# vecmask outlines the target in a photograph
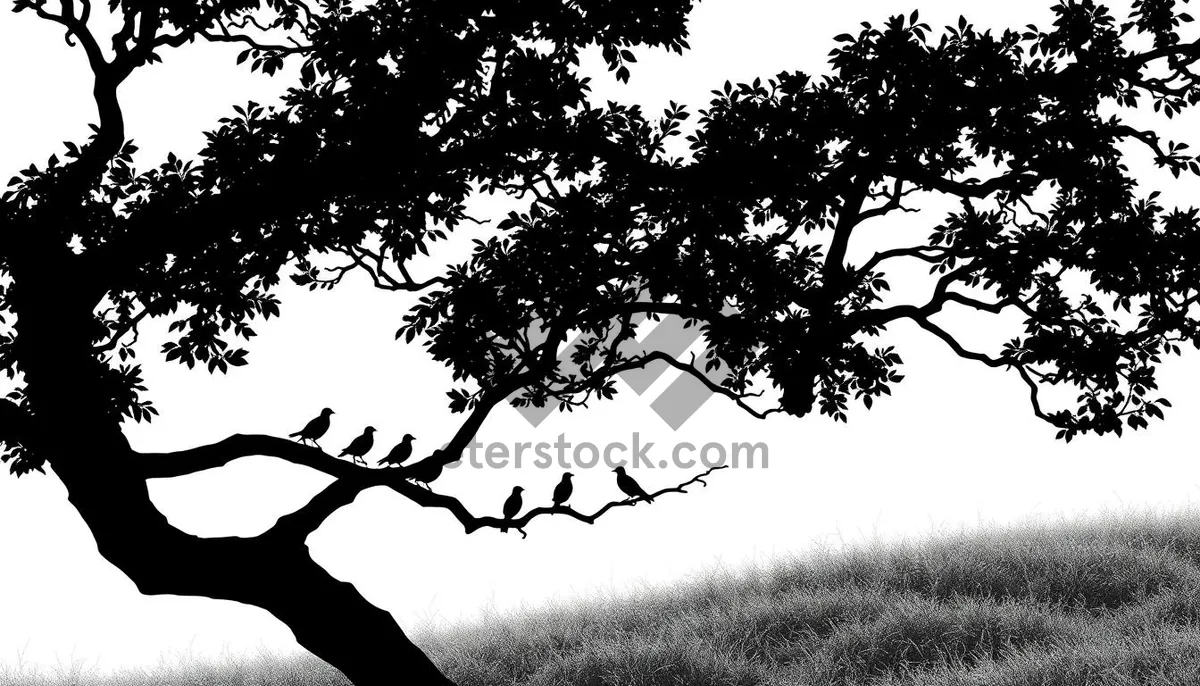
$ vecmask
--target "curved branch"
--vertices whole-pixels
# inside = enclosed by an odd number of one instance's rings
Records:
[[[1044,412],[1040,404],[1039,393],[1040,388],[1030,374],[1025,365],[1011,365],[1016,368],[1019,374],[1030,390],[1030,400],[1033,411],[1036,417],[1061,428],[1066,428],[1061,422]]]
[[[421,291],[435,285],[447,285],[445,277],[433,277],[425,281],[419,282],[412,277],[402,260],[397,259],[393,260],[401,274],[402,281],[388,274],[385,265],[387,259],[386,248],[382,249],[377,253],[361,246],[348,246],[343,252],[352,258],[353,262],[349,265],[335,269],[339,273],[336,279],[340,280],[348,271],[356,266],[364,270],[371,278],[375,287],[385,290],[413,292]],[[364,258],[374,259],[375,266],[368,265]]]
[[[222,33],[214,33],[210,31],[201,31],[195,34],[211,42],[240,43],[247,45],[254,49],[269,52],[284,54],[294,54],[310,52],[314,47],[307,45],[296,45],[292,46],[263,44],[250,37],[243,34],[235,34],[228,31],[224,26],[219,24]],[[182,34],[178,36],[170,37],[181,44],[191,39],[192,35]]]
[[[853,314],[854,318],[862,321],[862,326],[883,326],[891,322],[901,319],[927,318],[940,311],[947,302],[954,301],[980,309],[986,309],[994,306],[973,300],[966,296],[949,290],[954,283],[983,267],[981,263],[969,262],[945,273],[940,277],[929,300],[923,305],[902,304],[880,309],[869,309]]]
[[[904,167],[896,164],[887,164],[882,171],[900,180],[906,180],[918,186],[963,198],[985,198],[993,193],[1005,191],[1026,191],[1034,189],[1042,180],[1037,174],[1013,171],[982,181],[958,181],[950,179],[915,168]]]
[[[870,190],[871,180],[860,175],[841,199],[841,206],[823,269],[827,285],[832,284],[845,275],[844,261],[850,238],[854,230],[863,220],[862,206]]]
[[[1166,57],[1186,57],[1193,58],[1200,57],[1200,40],[1191,43],[1171,45],[1141,53],[1132,55],[1128,58],[1131,64],[1138,67],[1144,66],[1150,62]]]
[[[918,247],[898,248],[884,251],[877,253],[862,267],[857,270],[855,278],[860,280],[886,260],[901,257],[909,257],[919,259],[928,263],[937,264],[943,259],[943,255],[947,252],[946,248],[935,246],[916,246]],[[925,254],[930,252],[934,254]]]
[[[298,510],[282,517],[276,523],[265,535],[302,541],[319,528],[326,519],[339,509],[352,503],[362,491],[371,485],[369,481],[359,478],[337,478]]]
[[[513,528],[521,530],[537,517],[553,514],[563,514],[589,524],[613,508],[634,505],[638,500],[612,501],[593,514],[587,516],[568,507],[542,507],[531,510],[520,518],[509,520],[496,517],[474,515],[455,497],[428,490],[409,481],[408,477],[424,464],[425,460],[400,468],[369,468],[332,457],[319,449],[272,436],[235,434],[217,443],[172,453],[133,453],[134,466],[144,478],[171,478],[223,466],[238,458],[256,455],[274,457],[317,470],[335,477],[334,481],[300,509],[281,518],[268,533],[275,536],[303,539],[318,528],[332,513],[349,504],[364,490],[378,486],[388,487],[420,506],[446,509],[461,523],[468,534],[484,528]],[[723,465],[711,468],[684,483],[649,494],[652,498],[669,493],[686,493],[686,487],[696,483],[707,485],[702,479],[715,471],[727,467]]]
[[[63,14],[56,14],[46,11],[43,3],[34,4],[30,5],[39,17],[59,24],[66,28],[68,43],[72,37],[78,39],[86,54],[92,71],[97,74],[109,66],[104,58],[103,53],[87,25],[91,10],[90,3],[84,1],[82,15],[76,17],[70,3],[63,3]]]
[[[108,352],[117,347],[121,339],[132,331],[135,335],[134,342],[137,338],[137,328],[140,322],[151,313],[151,306],[146,306],[135,315],[124,319],[116,323],[111,330],[109,338],[97,345],[94,349],[96,353],[103,353]]]
[[[614,508],[636,505],[643,498],[629,498],[619,501],[611,501],[591,515],[583,514],[568,506],[555,506],[534,508],[521,517],[509,520],[493,517],[474,518],[472,524],[467,525],[466,533],[472,533],[481,528],[512,528],[521,533],[524,539],[527,535],[523,528],[537,517],[556,514],[563,514],[590,525],[594,524],[599,518]],[[669,493],[687,494],[686,487],[698,483],[707,487],[704,478],[718,470],[728,468],[727,464],[712,468],[676,486],[665,488],[649,494],[650,500]]]
[[[764,419],[772,414],[784,412],[781,408],[776,407],[761,411],[752,407],[745,402],[745,398],[754,396],[740,394],[711,380],[700,370],[692,364],[682,362],[676,358],[661,351],[654,351],[644,356],[646,363],[656,360],[661,360],[673,367],[687,373],[699,381],[712,392],[731,399],[741,409],[758,419]]]
[[[990,367],[996,368],[1009,366],[1009,362],[980,353],[967,350],[949,333],[931,322],[925,317],[915,316],[910,318],[922,328],[944,341],[959,357],[980,362]]]

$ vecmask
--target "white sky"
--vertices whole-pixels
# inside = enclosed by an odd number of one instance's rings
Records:
[[[317,560],[411,627],[474,616],[482,607],[505,609],[676,579],[719,562],[727,565],[869,537],[917,535],[941,528],[1125,507],[1186,506],[1200,487],[1193,471],[1194,418],[1200,410],[1195,355],[1165,366],[1161,390],[1176,403],[1166,422],[1122,439],[1083,438],[1065,446],[1029,412],[1026,389],[1015,376],[962,361],[916,329],[899,327],[892,336],[905,360],[906,380],[871,412],[853,411],[848,427],[822,418],[753,420],[718,398],[674,434],[648,407],[675,376],[668,374],[646,393],[569,415],[555,414],[535,431],[511,408],[497,409],[480,434],[483,441],[552,441],[562,432],[575,441],[627,441],[635,430],[660,451],[677,442],[766,442],[772,451],[769,469],[723,471],[690,494],[611,513],[593,527],[554,518],[536,520],[526,540],[489,530],[466,536],[444,511],[422,511],[388,491],[370,491],[336,515],[310,541]],[[284,292],[283,319],[256,323],[250,366],[214,378],[154,358],[165,325],[158,321],[142,333],[143,365],[162,419],[129,430],[137,448],[186,448],[237,432],[290,433],[327,404],[338,411],[325,447],[341,448],[368,423],[379,429],[378,457],[406,431],[416,435],[421,456],[449,438],[457,424],[445,407],[448,372],[392,338],[409,296],[376,292],[358,279],[331,293]],[[23,647],[25,661],[51,665],[77,658],[104,668],[155,663],[165,652],[296,648],[287,629],[259,609],[205,599],[143,596],[101,557],[54,477],[0,478],[0,663],[13,663]],[[597,98],[641,102],[653,113],[672,100],[703,107],[712,87],[793,69],[821,74],[834,35],[915,7],[934,28],[953,23],[962,12],[978,24],[1001,27],[1048,23],[1048,2],[843,2],[813,6],[784,0],[705,0],[691,21],[693,51],[681,57],[642,51],[630,85],[615,84],[592,59]],[[64,140],[81,138],[94,116],[83,55],[67,48],[58,29],[24,15],[0,13],[0,177],[45,158]],[[238,103],[271,98],[287,81],[250,75],[233,64],[233,49],[195,45],[166,55],[165,63],[138,74],[123,88],[129,133],[143,148],[142,164],[155,163],[170,149],[187,156],[199,149],[202,133]],[[267,458],[249,458],[209,473],[151,485],[155,501],[177,526],[201,535],[253,535],[304,502],[326,478]],[[526,502],[547,501],[559,471],[459,469],[445,474],[436,487],[461,496],[475,512],[497,511],[515,483],[526,487]],[[939,215],[924,213],[874,227],[853,245],[851,260],[869,253],[890,231],[926,231]],[[577,470],[575,505],[586,512],[614,495],[610,472]],[[689,473],[654,470],[636,474],[649,490],[683,481]],[[1191,185],[1169,196],[1186,200]]]

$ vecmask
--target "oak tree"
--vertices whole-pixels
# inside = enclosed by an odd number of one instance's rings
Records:
[[[575,408],[614,397],[617,374],[649,365],[669,365],[753,415],[822,413],[844,422],[852,403],[869,407],[901,380],[899,352],[874,340],[896,324],[915,323],[957,355],[1009,373],[1028,386],[1033,411],[1063,438],[1143,428],[1170,404],[1155,393],[1155,370],[1163,357],[1199,343],[1200,225],[1196,209],[1167,207],[1132,175],[1127,161],[1141,155],[1176,175],[1200,173],[1190,149],[1123,115],[1142,109],[1170,119],[1200,101],[1200,42],[1181,35],[1190,18],[1174,0],[1137,0],[1124,19],[1090,0],[1060,1],[1051,27],[981,31],[965,20],[936,31],[913,12],[836,37],[827,77],[790,72],[741,84],[716,84],[712,101],[697,113],[675,103],[654,117],[635,106],[593,102],[579,67],[581,52],[597,50],[616,79],[629,80],[637,48],[685,51],[690,0],[459,0],[377,0],[360,7],[341,0],[119,0],[94,9],[90,0],[15,0],[14,9],[57,24],[91,69],[97,118],[91,135],[13,177],[0,204],[0,364],[17,388],[0,407],[0,436],[13,474],[54,469],[107,559],[147,593],[207,596],[263,607],[288,625],[302,645],[342,670],[356,685],[450,683],[390,618],[311,560],[304,541],[334,512],[377,485],[458,520],[468,533],[562,514],[589,523],[627,500],[585,514],[568,507],[535,508],[512,520],[473,514],[456,498],[410,480],[457,459],[492,411],[505,402]],[[329,289],[359,271],[381,289],[420,294],[415,306],[397,318],[397,337],[451,367],[457,386],[443,390],[463,421],[444,449],[400,470],[362,467],[284,438],[249,434],[165,455],[131,448],[121,426],[156,415],[131,347],[140,324],[153,317],[171,321],[164,358],[215,372],[246,364],[253,321],[278,316],[280,280]],[[117,88],[133,73],[192,41],[238,42],[245,67],[276,74],[290,60],[299,74],[280,104],[243,106],[214,126],[199,157],[137,170]],[[335,477],[312,501],[254,538],[202,538],[174,528],[149,500],[146,481],[215,469],[250,454],[276,457]],[[918,241],[880,247],[859,264],[847,257],[863,226],[939,200],[953,208]],[[708,352],[698,360],[630,346],[639,321],[677,316],[702,328]],[[969,349],[939,319],[959,308],[1021,317],[1024,326],[995,350]],[[481,233],[470,259],[426,280],[412,278],[409,264],[464,228]],[[889,296],[888,271],[904,261],[928,266],[928,293],[911,303]],[[524,208],[504,217],[471,217],[465,203],[479,193],[508,194]],[[113,16],[116,34],[100,36],[93,12]],[[1070,388],[1072,403],[1053,405],[1045,393]],[[683,492],[703,476],[656,493]]]

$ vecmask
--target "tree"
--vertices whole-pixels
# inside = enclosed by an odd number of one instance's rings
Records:
[[[449,683],[390,618],[311,561],[304,541],[332,514],[369,487],[384,486],[425,507],[447,510],[466,530],[527,526],[536,518],[560,513],[590,524],[624,500],[587,515],[567,507],[536,508],[513,520],[474,515],[455,498],[410,481],[457,459],[493,408],[506,401],[576,407],[615,396],[615,374],[652,364],[675,367],[754,415],[823,413],[844,422],[852,399],[868,407],[902,379],[897,351],[868,344],[896,322],[915,322],[962,357],[1014,373],[1029,389],[1034,412],[1065,438],[1143,428],[1170,403],[1154,395],[1156,364],[1188,342],[1200,347],[1195,307],[1200,299],[1200,223],[1195,209],[1169,209],[1135,183],[1123,162],[1142,153],[1175,175],[1200,172],[1186,148],[1110,113],[1144,104],[1169,118],[1200,100],[1200,43],[1178,33],[1191,18],[1170,0],[1137,0],[1125,23],[1091,1],[1060,2],[1053,27],[993,34],[962,21],[937,35],[914,14],[837,37],[830,76],[815,80],[798,72],[720,88],[694,125],[680,105],[652,119],[636,107],[592,104],[576,67],[582,49],[597,45],[617,79],[628,79],[636,45],[683,51],[690,0],[524,0],[506,3],[381,0],[358,10],[338,0],[310,7],[301,0],[168,2],[117,0],[111,48],[92,33],[90,0],[16,0],[15,9],[58,24],[91,66],[99,121],[91,138],[12,179],[0,209],[0,305],[6,317],[0,365],[20,386],[0,408],[5,460],[17,476],[51,465],[107,558],[146,592],[231,599],[264,608],[289,625],[301,644],[360,684]],[[333,288],[351,271],[365,271],[380,289],[422,293],[396,334],[449,366],[460,385],[447,394],[464,421],[444,449],[402,469],[370,469],[282,438],[246,434],[169,455],[140,453],[123,437],[121,423],[153,418],[130,344],[146,318],[172,318],[165,359],[222,372],[248,361],[235,341],[253,338],[252,320],[279,314],[275,290],[284,274],[309,288]],[[289,59],[301,63],[299,79],[279,107],[248,105],[214,128],[199,159],[135,171],[116,90],[128,76],[173,48],[199,39],[242,43],[250,68],[275,73]],[[148,498],[146,480],[212,470],[248,454],[271,456],[321,471],[336,479],[309,502],[256,538],[198,538],[172,527]],[[473,193],[510,193],[528,208],[501,219],[468,261],[424,282],[412,278],[406,264],[472,218],[463,205]],[[926,241],[880,249],[861,265],[847,262],[848,248],[859,227],[931,197],[954,204]],[[1021,315],[1024,329],[992,353],[971,351],[934,317],[957,308]],[[637,321],[673,315],[701,326],[710,353],[687,361],[628,345]],[[930,296],[918,302],[887,302],[886,269],[904,260],[930,266]],[[1051,409],[1042,394],[1055,387],[1071,389],[1078,401]],[[691,146],[684,158],[671,155],[681,133]]]

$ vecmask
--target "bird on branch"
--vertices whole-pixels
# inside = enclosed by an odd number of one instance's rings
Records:
[[[366,461],[362,459],[365,454],[370,451],[374,444],[374,437],[375,427],[367,426],[361,435],[356,438],[340,453],[338,457],[342,457],[347,455],[351,456],[356,464],[360,463],[366,465]]]
[[[553,504],[557,507],[563,506],[571,496],[573,492],[572,473],[567,472],[563,476],[561,481],[555,488],[553,494]]]
[[[520,511],[523,504],[523,500],[521,494],[524,488],[517,486],[513,488],[512,493],[505,502],[503,508],[503,516],[505,520],[512,520]],[[500,529],[501,533],[506,533],[510,528],[503,525]]]
[[[404,468],[403,478],[421,483],[428,489],[430,484],[442,474],[443,466],[442,451],[436,449],[431,456],[425,459]]]
[[[416,438],[410,434],[405,434],[401,442],[394,447],[385,457],[378,462],[378,466],[399,466],[409,458],[413,452],[413,448],[412,441]]]
[[[320,438],[329,430],[331,422],[330,417],[335,412],[329,408],[324,408],[319,416],[313,419],[306,424],[304,428],[297,432],[288,435],[289,437],[296,438],[302,443],[309,442],[319,448],[320,447],[316,440]]]
[[[644,499],[649,503],[653,503],[653,498],[630,476],[626,472],[624,466],[619,466],[613,470],[617,475],[617,483],[620,490],[632,499]]]

